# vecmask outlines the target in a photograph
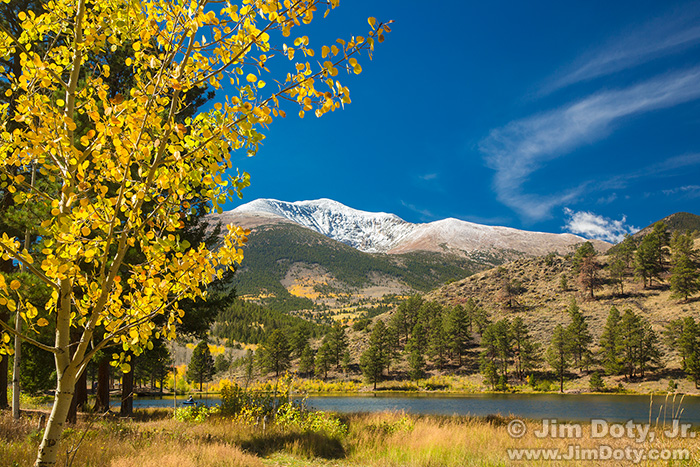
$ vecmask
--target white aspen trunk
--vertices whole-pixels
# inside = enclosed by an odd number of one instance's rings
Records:
[[[74,392],[76,377],[76,373],[73,368],[69,368],[58,381],[53,407],[45,429],[44,435],[41,443],[35,463],[35,467],[55,467],[57,459],[59,441],[62,434]]]

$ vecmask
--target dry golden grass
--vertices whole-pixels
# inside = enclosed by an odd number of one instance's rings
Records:
[[[203,442],[189,443],[184,447],[181,443],[171,442],[165,442],[143,448],[136,449],[131,446],[126,446],[122,455],[111,460],[109,464],[110,467],[197,467],[201,466],[232,467],[246,467],[263,466],[262,462],[254,456],[244,454],[238,446],[220,443],[207,443]]]
[[[617,438],[610,437],[592,438],[590,425],[582,425],[582,438],[539,437],[534,434],[543,426],[538,421],[525,421],[526,434],[518,439],[509,435],[509,425],[514,419],[495,416],[484,418],[428,416],[414,416],[398,413],[355,414],[340,417],[348,427],[348,433],[340,438],[329,437],[319,432],[304,432],[269,424],[264,432],[260,426],[247,425],[220,418],[210,419],[202,423],[175,422],[166,411],[149,411],[133,421],[103,421],[83,422],[66,432],[58,465],[68,465],[66,460],[74,455],[73,466],[146,467],[199,467],[260,466],[265,465],[292,466],[443,467],[528,465],[533,466],[550,466],[633,465],[626,461],[577,460],[569,461],[536,460],[516,462],[509,458],[508,449],[554,449],[567,453],[570,446],[594,450],[604,445],[616,450],[626,449],[661,450],[688,449],[689,460],[666,462],[662,465],[700,466],[700,445],[696,438],[664,437],[662,424],[653,420],[651,429],[659,435],[653,440],[647,439],[640,443],[627,437]],[[36,419],[28,416],[16,424],[6,412],[0,415],[0,466],[31,465],[39,442],[39,432],[36,428]],[[648,466],[660,465],[658,461],[644,460],[635,465]]]

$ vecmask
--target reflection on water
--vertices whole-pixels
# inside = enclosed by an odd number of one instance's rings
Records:
[[[680,404],[680,396],[666,398],[662,396],[613,395],[502,394],[471,395],[467,396],[374,394],[358,396],[315,396],[307,398],[307,405],[318,410],[344,412],[403,411],[416,414],[461,415],[484,416],[493,414],[510,415],[533,419],[553,418],[572,421],[587,421],[594,418],[616,421],[657,422],[669,421],[678,413],[682,421],[700,425],[700,398],[686,396]],[[134,399],[134,408],[145,407],[174,407],[174,401],[172,397],[159,399]],[[220,403],[220,399],[213,397],[197,399],[198,403],[211,406]],[[185,398],[179,398],[176,404],[180,407]]]

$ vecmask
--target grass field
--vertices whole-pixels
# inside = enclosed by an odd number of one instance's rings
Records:
[[[659,461],[637,457],[669,457],[662,465],[700,465],[700,445],[695,437],[698,431],[691,431],[685,436],[665,437],[661,423],[653,421],[651,427],[655,437],[631,435],[594,437],[591,425],[580,425],[581,437],[573,437],[577,431],[567,426],[555,436],[537,436],[542,429],[542,421],[522,421],[495,416],[483,418],[460,417],[411,416],[401,413],[326,415],[320,418],[324,423],[303,426],[279,422],[248,423],[214,415],[202,422],[176,421],[168,410],[138,411],[134,420],[104,419],[83,420],[65,431],[58,465],[130,467],[211,466],[306,466],[433,467],[494,466],[523,465],[531,466],[576,465],[660,465]],[[0,414],[0,466],[23,466],[32,464],[41,435],[37,416],[26,414],[19,423],[13,421],[9,413]],[[550,455],[573,456],[573,460],[516,460],[511,458],[528,455],[522,449],[543,449]],[[598,455],[598,460],[585,460],[580,457]],[[531,456],[542,455],[545,451],[528,451]],[[684,460],[672,459],[680,455]]]

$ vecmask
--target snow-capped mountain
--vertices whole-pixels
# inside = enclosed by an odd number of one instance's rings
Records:
[[[219,220],[225,223],[233,222],[249,227],[278,222],[293,222],[365,252],[398,254],[414,251],[429,251],[462,255],[475,252],[508,251],[534,255],[541,255],[553,251],[564,253],[571,251],[572,247],[586,239],[570,234],[558,234],[526,231],[505,227],[481,225],[451,218],[429,223],[417,224],[406,222],[394,214],[365,212],[351,208],[330,199],[308,201],[288,202],[269,199],[259,199],[219,215]],[[596,249],[603,251],[610,247],[608,243],[595,241]]]
[[[329,199],[323,199],[312,201],[286,202],[269,199],[259,199],[234,209],[232,213],[239,215],[245,213],[253,215],[263,213],[269,214],[275,217],[281,217],[365,252],[375,253],[389,251],[415,230],[415,225],[405,222],[396,215],[384,213],[373,213],[356,210]]]

